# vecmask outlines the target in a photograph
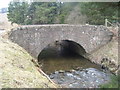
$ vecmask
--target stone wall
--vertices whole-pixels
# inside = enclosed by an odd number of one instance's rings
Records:
[[[109,42],[111,39],[113,35],[113,33],[109,31],[106,27],[102,26],[88,25],[68,25],[59,24],[55,25],[28,25],[19,27],[15,29],[13,29],[9,35],[9,39],[10,39],[14,42],[18,44],[28,51],[30,54],[36,58],[37,58],[40,52],[49,44],[56,41],[63,40],[68,40],[73,41],[79,44],[84,48],[86,52],[90,54],[93,51],[97,49],[103,45]]]

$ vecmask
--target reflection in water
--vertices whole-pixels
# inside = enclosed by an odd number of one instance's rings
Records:
[[[74,57],[70,58],[66,57],[68,58],[64,58],[60,57],[62,58],[53,58],[43,59],[40,61],[41,67],[44,72],[48,74],[52,73],[56,71],[63,70],[67,71],[78,68],[80,69],[93,68],[100,69],[100,66],[97,65],[82,57]]]

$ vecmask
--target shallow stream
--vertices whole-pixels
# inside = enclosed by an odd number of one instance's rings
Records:
[[[61,51],[57,48],[58,49],[54,49],[48,48],[44,50],[39,54],[42,56],[39,56],[38,60],[42,70],[56,83],[60,85],[65,88],[97,88],[102,84],[106,83],[110,81],[110,75],[111,75],[107,70],[107,72],[102,70],[101,66],[91,62],[91,61],[75,53],[74,48],[72,51],[71,48],[67,47],[68,48],[61,49]]]
[[[63,58],[65,57],[61,57],[59,58],[54,58],[42,59],[40,63],[42,70],[56,83],[62,86],[62,87],[69,88],[97,88],[102,84],[106,83],[110,81],[110,75],[112,75],[108,72],[103,72],[103,71],[99,65],[95,64],[88,60],[82,57],[71,57]]]
[[[80,70],[90,68],[95,68],[99,70],[101,70],[101,69],[100,65],[95,64],[93,63],[89,60],[82,57],[61,57],[59,58],[50,58],[42,59],[40,63],[42,64],[40,64],[43,71],[48,74],[54,73],[56,71],[62,71],[60,70],[65,71],[69,71],[75,69],[82,69]]]

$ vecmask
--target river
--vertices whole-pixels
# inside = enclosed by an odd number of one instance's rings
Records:
[[[55,72],[56,71],[62,71],[60,70],[65,71],[69,71],[75,69],[80,69],[95,68],[101,70],[101,66],[93,63],[89,60],[85,58],[78,56],[80,57],[66,57],[54,58],[50,58],[42,59],[40,63],[42,69],[45,73],[50,74]]]
[[[112,75],[108,72],[104,72],[101,68],[101,66],[93,63],[89,60],[80,56],[75,57],[71,57],[72,56],[68,57],[50,58],[47,58],[41,59],[39,63],[40,63],[42,69],[54,82],[58,84],[62,87],[67,88],[98,88],[101,84],[105,84],[105,83],[109,82],[110,78],[110,75]]]

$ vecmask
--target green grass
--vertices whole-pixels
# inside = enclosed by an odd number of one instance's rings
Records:
[[[112,75],[111,77],[111,81],[105,84],[100,86],[100,88],[101,90],[105,90],[107,89],[110,90],[107,88],[117,88],[115,89],[120,90],[120,75],[114,76],[116,75]]]

